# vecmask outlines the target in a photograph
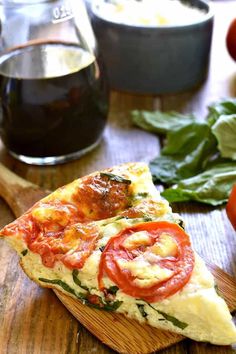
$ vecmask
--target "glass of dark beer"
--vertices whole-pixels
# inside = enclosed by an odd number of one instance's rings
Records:
[[[3,10],[1,22],[0,83],[0,135],[4,144],[12,156],[26,163],[40,165],[62,163],[80,157],[97,146],[100,141],[105,127],[108,110],[108,89],[96,43],[83,0],[3,0]]]

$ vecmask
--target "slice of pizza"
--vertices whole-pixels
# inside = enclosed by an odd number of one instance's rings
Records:
[[[148,167],[141,163],[131,163],[115,167],[88,175],[60,188],[34,205],[28,212],[4,228],[0,233],[20,255],[20,263],[26,274],[41,286],[57,289],[89,306],[103,310],[119,312],[134,319],[158,328],[176,332],[198,341],[205,341],[221,345],[227,345],[236,342],[236,330],[226,303],[217,293],[215,289],[214,279],[201,258],[193,251],[189,237],[185,231],[182,219],[172,211],[167,201],[163,200],[153,184]]]

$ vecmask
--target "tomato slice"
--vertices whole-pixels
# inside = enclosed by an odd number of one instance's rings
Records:
[[[64,231],[63,237],[61,241],[67,252],[62,256],[61,261],[68,267],[72,269],[78,269],[82,268],[86,260],[92,253],[96,246],[97,240],[99,236],[99,232],[98,228],[95,223],[87,223],[79,224],[73,225],[69,228]]]
[[[189,238],[185,231],[176,224],[164,221],[158,222],[148,222],[124,229],[117,235],[109,240],[102,254],[99,268],[98,281],[100,290],[104,290],[104,275],[108,276],[123,292],[130,296],[148,301],[149,303],[162,300],[174,294],[183,288],[191,276],[194,265],[194,255]]]
[[[56,261],[60,261],[66,265],[69,269],[78,269],[82,268],[86,260],[95,249],[97,240],[99,236],[99,231],[97,226],[94,222],[86,223],[78,223],[71,225],[70,224],[64,228],[57,222],[50,223],[47,219],[44,223],[39,224],[31,214],[27,213],[22,216],[21,218],[4,228],[4,234],[8,236],[16,235],[17,234],[24,239],[28,247],[31,251],[40,255],[42,262],[45,266],[50,268],[54,267]],[[62,220],[57,216],[59,221]]]
[[[97,226],[93,223],[79,223],[65,228],[65,229],[58,232],[46,232],[39,231],[35,238],[28,243],[29,249],[33,252],[40,254],[43,264],[48,267],[53,267],[56,261],[60,261],[66,265],[69,269],[78,269],[82,268],[86,260],[94,250],[99,233]]]
[[[231,223],[235,230],[236,230],[236,183],[233,187],[228,200],[226,207],[226,212],[229,219]]]

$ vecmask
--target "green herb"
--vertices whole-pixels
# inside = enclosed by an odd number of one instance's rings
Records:
[[[89,306],[100,310],[111,311],[115,311],[120,307],[123,302],[121,301],[103,301],[103,299],[99,296],[97,296],[99,301],[99,303],[91,303],[89,300],[89,298],[87,298],[83,301],[84,303],[85,304]]]
[[[129,185],[131,184],[131,180],[123,178],[123,177],[110,173],[100,173],[101,176],[104,176],[108,178],[113,181],[119,182],[120,183],[124,183]]]
[[[220,117],[220,116],[225,115],[231,115],[236,113],[236,99],[232,99],[228,98],[227,100],[224,100],[214,103],[208,107],[208,111],[209,111],[207,118],[208,122],[210,126],[213,126]]]
[[[145,198],[149,196],[149,193],[145,192],[140,192],[135,195],[142,198]]]
[[[116,217],[114,221],[118,221],[126,217],[122,216],[119,216],[117,217]]]
[[[103,303],[103,307],[101,308],[100,309],[108,311],[115,311],[120,307],[123,302],[124,301],[118,301],[118,300],[114,302],[107,302]]]
[[[23,250],[21,253],[23,256],[26,256],[27,252],[28,254],[28,249]]]
[[[124,219],[129,219],[129,217],[121,215],[120,215],[116,217],[109,220],[110,221],[105,222],[102,224],[100,225],[104,227],[108,225],[108,224],[115,223],[117,221]]]
[[[116,295],[116,294],[119,289],[117,286],[112,286],[108,288],[108,293],[115,295]]]
[[[105,247],[106,246],[102,246],[98,248],[100,249],[99,250],[102,252],[104,251]]]
[[[98,303],[94,303],[89,301],[89,296],[86,303],[86,304],[91,307],[102,310],[109,311],[115,311],[121,306],[122,302],[123,301],[104,301],[101,296],[97,296]]]
[[[171,186],[161,194],[170,202],[180,202],[193,200],[214,205],[219,205],[223,203],[228,199],[229,193],[236,181],[235,167],[236,159],[236,99],[228,99],[213,104],[208,108],[209,112],[205,120],[201,122],[191,115],[183,115],[174,112],[166,113],[159,112],[135,111],[132,112],[133,122],[140,127],[149,131],[166,135],[164,146],[159,156],[150,162],[150,167],[154,182],[161,182],[166,186]]]
[[[212,127],[212,131],[216,138],[218,143],[218,148],[222,157],[227,158],[231,158],[232,160],[236,160],[236,114],[232,115],[221,115],[214,125]]]
[[[192,200],[213,205],[219,205],[228,200],[228,197],[233,185],[236,181],[236,160],[235,162],[223,163],[217,163],[213,164],[206,170],[202,173],[188,179],[183,180],[171,188],[165,190],[160,194],[170,202],[175,202],[190,201]]]
[[[58,279],[53,279],[53,280],[42,278],[38,278],[39,281],[60,286],[64,290],[70,293],[80,300],[85,304],[91,307],[96,308],[102,310],[111,311],[115,311],[119,308],[122,303],[122,301],[108,302],[103,302],[102,298],[98,296],[100,303],[101,304],[94,304],[90,302],[89,303],[88,297],[89,293],[79,293],[77,292],[66,283]]]
[[[184,231],[185,229],[185,225],[183,220],[181,219],[178,220],[178,224]]]
[[[135,201],[143,199],[148,197],[149,195],[149,193],[145,192],[141,192],[139,193],[138,193],[134,195],[133,194],[132,200]]]
[[[136,125],[148,131],[155,133],[162,134],[166,134],[174,130],[178,129],[187,124],[195,121],[197,119],[192,115],[186,116],[176,112],[169,112],[167,113],[158,111],[152,112],[135,110],[131,112],[133,121]]]
[[[145,312],[144,308],[144,305],[142,304],[136,304],[138,308],[138,309],[140,312],[142,316],[143,317],[145,318],[149,315]]]
[[[78,277],[79,271],[76,269],[75,268],[72,272],[73,281],[74,281],[76,285],[80,286],[81,288],[85,290],[89,290],[87,286],[83,285],[82,284]]]
[[[164,318],[165,319],[170,322],[175,326],[181,328],[182,330],[186,328],[188,325],[188,324],[179,320],[173,316],[169,315],[164,312],[158,310],[158,313],[162,315]]]
[[[126,220],[131,219],[127,216],[119,215],[121,216],[116,217],[113,222],[114,222],[124,219]]]
[[[183,179],[191,177],[195,175],[204,169],[208,161],[216,149],[217,144],[216,139],[212,133],[210,128],[206,122],[194,122],[169,133],[168,132],[166,144],[162,150],[161,155],[151,161],[150,168],[155,181],[161,181],[167,184],[177,183]]]
[[[63,290],[64,290],[72,294],[76,297],[80,299],[81,299],[80,294],[79,294],[72,288],[66,283],[58,279],[54,279],[52,280],[43,278],[39,278],[39,281],[43,282],[57,285],[63,288]]]
[[[153,220],[153,218],[149,216],[145,215],[143,217],[143,221],[146,222],[154,221]]]
[[[147,303],[150,307],[161,315],[162,315],[164,319],[170,322],[175,326],[182,329],[182,330],[186,328],[188,325],[188,324],[179,320],[173,316],[170,315],[162,311],[158,310],[148,303]],[[160,320],[162,320],[161,318]]]

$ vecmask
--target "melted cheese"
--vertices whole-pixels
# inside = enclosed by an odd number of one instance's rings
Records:
[[[138,286],[145,287],[149,287],[157,283],[157,279],[158,281],[159,282],[164,281],[171,277],[173,273],[172,271],[167,269],[163,268],[156,264],[151,264],[148,262],[142,257],[138,257],[131,261],[122,260],[118,260],[118,263],[122,270],[129,270],[134,277],[135,277],[134,283]]]
[[[46,222],[55,223],[53,224],[58,224],[65,227],[68,223],[68,219],[66,213],[61,210],[57,210],[59,209],[53,205],[39,205],[39,207],[34,208],[32,211],[32,215],[35,220],[40,224],[40,223],[44,224]]]
[[[171,256],[175,256],[177,252],[177,245],[176,243],[170,235],[163,233],[162,233],[157,243],[154,244],[149,250],[150,252],[160,256],[163,257]]]
[[[140,231],[132,234],[132,235],[125,239],[124,243],[123,241],[123,245],[127,250],[131,250],[136,248],[142,245],[146,245],[144,246],[150,245],[151,241],[150,236],[149,238],[148,232],[144,231]]]

